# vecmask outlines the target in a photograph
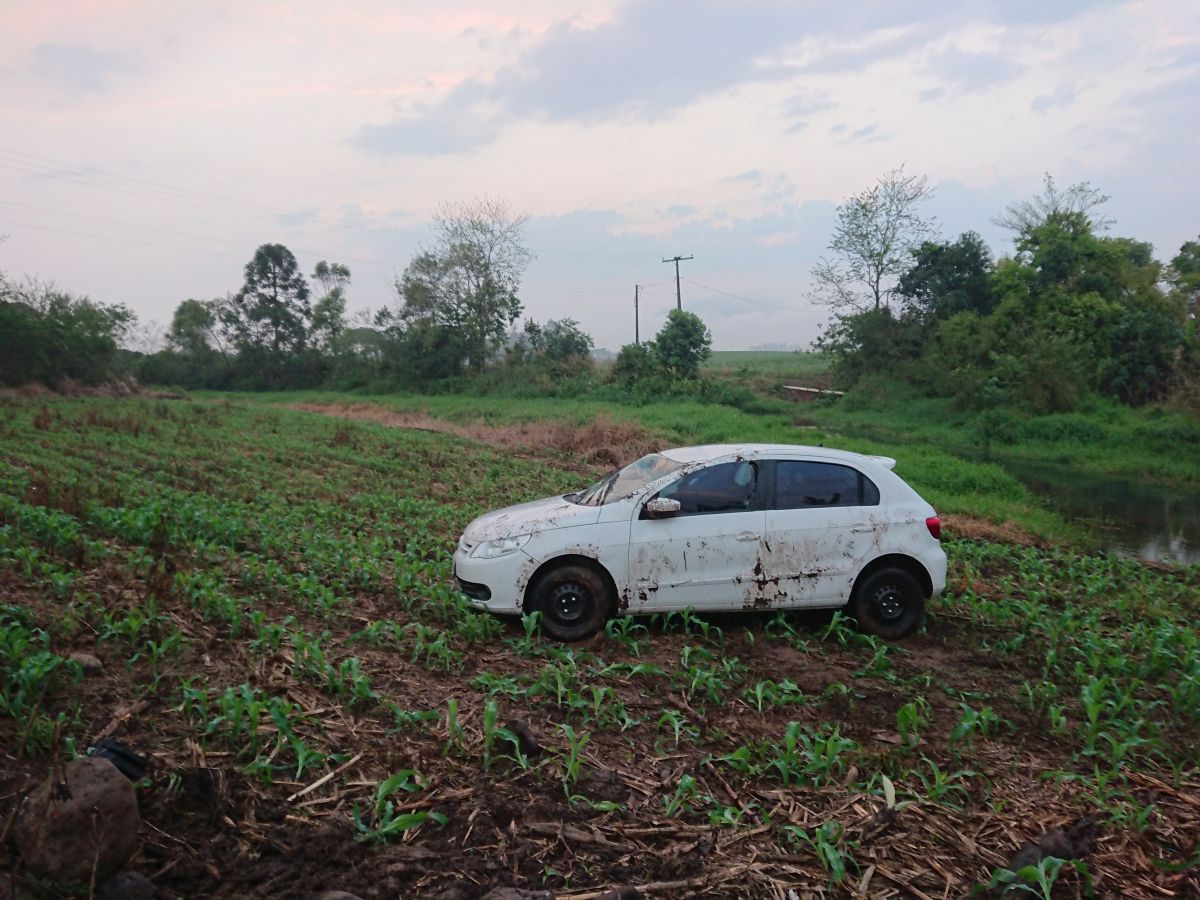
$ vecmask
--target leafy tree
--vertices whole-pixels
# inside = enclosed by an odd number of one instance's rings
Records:
[[[564,362],[574,359],[587,359],[593,346],[593,339],[579,327],[579,323],[571,317],[559,320],[550,320],[544,327],[532,320],[527,321],[516,345],[523,352],[540,355],[554,362]]]
[[[613,378],[618,381],[627,384],[637,381],[655,374],[657,370],[657,358],[653,341],[641,344],[628,344],[621,347],[613,364]]]
[[[664,372],[685,378],[693,378],[698,376],[701,364],[710,356],[712,340],[710,331],[696,314],[678,309],[673,309],[668,313],[667,320],[653,342],[653,352]]]
[[[120,304],[102,304],[58,290],[53,286],[32,282],[18,286],[0,278],[0,383],[12,385],[33,382],[52,384],[68,379],[94,384],[121,374],[120,341],[137,320],[131,310]]]
[[[1171,261],[1167,271],[1167,278],[1172,288],[1172,292],[1185,311],[1188,318],[1194,321],[1200,314],[1200,240],[1184,242],[1177,254]]]
[[[945,319],[959,312],[974,311],[983,314],[990,312],[995,302],[991,279],[993,264],[990,251],[979,234],[972,231],[963,234],[954,242],[925,242],[913,252],[911,267],[901,275],[895,293],[902,298],[905,312],[914,314],[923,320]]]
[[[464,364],[474,371],[481,371],[494,349],[502,342],[509,328],[523,310],[517,293],[523,272],[533,257],[525,244],[523,231],[526,217],[512,213],[504,202],[485,198],[457,204],[445,204],[433,214],[439,237],[433,249],[423,251],[409,264],[396,286],[402,301],[400,320],[408,327],[420,323],[428,335],[433,328],[449,332],[437,338],[444,351],[453,353],[455,370]]]
[[[310,337],[314,347],[328,351],[334,349],[346,327],[345,317],[347,304],[344,288],[350,283],[351,273],[347,266],[337,263],[330,264],[322,259],[315,267],[312,278],[322,286],[322,295],[313,306]]]
[[[876,185],[850,198],[837,209],[837,220],[829,246],[832,256],[821,258],[812,270],[813,288],[810,295],[814,301],[841,310],[859,311],[886,307],[895,287],[895,281],[906,269],[913,249],[936,236],[936,225],[919,214],[920,204],[932,196],[933,190],[925,176],[906,175],[901,167],[885,174]]]
[[[231,331],[239,350],[255,353],[267,353],[278,358],[299,350],[305,344],[311,310],[309,302],[309,287],[291,251],[281,244],[263,244],[257,250],[252,260],[245,266],[245,286],[234,296],[234,303],[222,313],[222,321]]]
[[[199,357],[215,352],[221,343],[218,336],[220,324],[219,317],[220,301],[205,301],[193,299],[186,299],[176,308],[167,335],[168,346],[176,351],[193,356]]]

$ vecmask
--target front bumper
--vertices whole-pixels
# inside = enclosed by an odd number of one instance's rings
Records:
[[[497,613],[518,615],[523,612],[523,590],[533,569],[533,560],[524,551],[518,551],[493,559],[472,558],[470,552],[473,546],[461,541],[454,555],[454,573],[460,584],[460,589],[467,597],[473,607]]]

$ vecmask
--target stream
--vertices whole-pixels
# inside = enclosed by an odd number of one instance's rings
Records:
[[[1093,475],[1043,464],[992,458],[995,462],[1024,484],[1049,507],[1067,519],[1095,526],[1102,537],[1102,548],[1118,554],[1143,560],[1185,564],[1200,563],[1200,489]]]

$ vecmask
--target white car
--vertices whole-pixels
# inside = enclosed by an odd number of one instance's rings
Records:
[[[941,525],[934,509],[892,471],[895,460],[818,447],[748,444],[678,448],[647,455],[578,492],[510,507],[479,517],[468,525],[453,557],[461,589],[477,608],[514,616],[539,610],[544,631],[558,640],[579,640],[598,632],[610,616],[683,610],[712,611],[847,607],[863,630],[892,640],[909,635],[921,624],[926,600],[944,591],[947,560],[939,542]]]

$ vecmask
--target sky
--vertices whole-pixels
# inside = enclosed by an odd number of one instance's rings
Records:
[[[527,318],[575,318],[600,347],[615,349],[634,338],[634,285],[641,285],[641,336],[655,333],[675,303],[674,267],[662,258],[693,255],[680,266],[683,306],[705,318],[718,349],[811,345],[830,312],[809,300],[809,271],[828,245],[837,205],[898,167],[928,177],[936,192],[924,207],[947,239],[974,228],[998,254],[1011,251],[1011,235],[990,222],[1011,202],[1035,195],[1048,172],[1061,186],[1087,180],[1108,195],[1112,233],[1150,241],[1164,261],[1200,232],[1200,3],[1190,0],[1128,2],[867,0],[833,2],[766,0],[547,0],[305,3],[144,0],[0,0],[0,231],[0,272],[55,282],[62,289],[133,308],[142,322],[165,327],[182,299],[220,297],[241,287],[243,267],[261,243],[285,243],[308,273],[321,258],[351,267],[350,311],[397,305],[393,281],[422,246],[433,245],[430,215],[440,203],[488,196],[527,216],[527,244],[536,255],[520,290]]]

